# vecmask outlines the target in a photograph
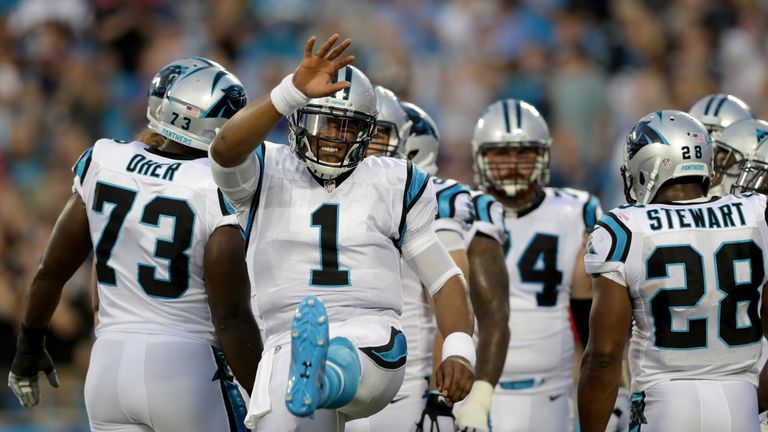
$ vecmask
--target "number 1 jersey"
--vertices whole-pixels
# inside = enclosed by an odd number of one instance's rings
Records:
[[[340,184],[326,188],[317,181],[287,145],[266,142],[255,150],[261,172],[245,197],[233,203],[238,210],[240,223],[244,228],[248,248],[246,256],[253,289],[253,305],[265,327],[266,338],[280,337],[273,342],[280,343],[288,336],[295,308],[305,296],[315,295],[324,302],[331,322],[367,315],[383,315],[398,319],[403,307],[401,283],[400,247],[413,233],[430,228],[436,213],[436,200],[432,182],[424,171],[405,161],[383,157],[365,158]]]
[[[102,138],[83,154],[73,168],[75,175],[73,188],[85,202],[95,255],[99,302],[97,336],[109,331],[148,333],[191,337],[215,345],[215,339],[203,278],[203,257],[207,239],[221,225],[237,225],[237,219],[230,211],[212,179],[207,157],[191,159],[153,149],[138,141],[124,143]]]
[[[762,289],[766,280],[764,251],[768,236],[765,196],[746,194],[696,202],[626,206],[615,209],[604,216],[590,237],[585,258],[586,271],[594,276],[601,275],[628,288],[632,303],[634,321],[630,346],[630,364],[633,380],[633,391],[643,391],[657,383],[672,380],[690,379],[747,381],[756,385],[762,335],[759,313]]]

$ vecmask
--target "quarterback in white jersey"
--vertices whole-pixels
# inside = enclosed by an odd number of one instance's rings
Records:
[[[611,412],[608,402],[615,394],[628,327],[634,322],[629,350],[632,379],[632,416],[630,430],[650,431],[687,430],[706,431],[758,431],[756,383],[766,307],[761,299],[766,281],[765,246],[768,239],[765,197],[751,194],[708,199],[706,193],[712,173],[713,147],[703,124],[684,112],[659,110],[638,121],[627,138],[623,171],[629,204],[604,215],[590,237],[585,258],[586,270],[594,276],[595,300],[591,317],[590,338],[583,359],[579,393],[579,414],[583,431],[602,431]]]
[[[534,429],[544,431],[562,431],[568,428],[574,345],[569,313],[571,304],[578,329],[583,329],[589,307],[589,278],[584,271],[581,262],[585,237],[600,215],[599,203],[596,198],[585,192],[569,189],[546,188],[549,176],[548,165],[551,140],[547,124],[534,107],[524,101],[505,99],[491,104],[477,123],[472,140],[474,158],[480,184],[505,206],[506,216],[496,208],[488,195],[478,196],[478,219],[491,226],[494,238],[501,237],[505,226],[511,239],[506,250],[506,265],[509,276],[509,320],[510,338],[504,368],[494,394],[491,418],[492,427],[507,431],[522,431]]]
[[[235,76],[207,62],[195,61],[167,92],[158,124],[164,133],[172,131],[187,145],[170,139],[157,149],[137,141],[127,142],[100,139],[80,157],[74,168],[74,192],[58,221],[31,289],[23,323],[24,329],[10,377],[10,385],[26,406],[38,403],[36,370],[53,371],[43,345],[44,333],[63,284],[93,250],[100,303],[96,335],[85,385],[85,402],[92,431],[242,430],[246,406],[224,358],[224,352],[241,380],[253,379],[261,348],[256,324],[247,303],[249,290],[242,237],[235,217],[213,182],[205,149],[210,142],[205,133],[219,126],[245,104],[245,92]],[[184,110],[193,106],[200,112],[219,106],[211,115],[196,116]],[[36,355],[46,361],[32,361]]]
[[[357,420],[347,425],[347,431],[413,431],[417,429],[417,423],[423,428],[422,412],[425,406],[429,380],[432,374],[433,360],[433,345],[442,341],[435,333],[434,314],[429,302],[427,293],[417,275],[402,261],[402,284],[403,308],[400,320],[403,331],[408,341],[408,349],[403,384],[391,403],[382,410],[366,419]],[[407,111],[395,94],[386,88],[376,85],[374,89],[377,97],[377,128],[366,153],[367,157],[373,156],[402,158],[408,153],[415,155],[414,150],[427,152],[424,144],[431,138],[437,147],[438,133],[435,124],[426,124],[421,117],[412,117],[413,111]],[[468,274],[465,237],[473,219],[473,214],[468,187],[453,180],[433,178],[437,202],[437,211],[432,225],[438,238],[446,248],[457,265],[464,273]],[[437,167],[433,164],[417,164],[431,175],[436,175]],[[450,408],[446,406],[446,412],[450,413]]]
[[[427,287],[437,306],[437,324],[451,345],[437,372],[440,388],[450,400],[460,400],[467,394],[473,378],[474,348],[471,342],[471,317],[465,297],[463,277],[431,229],[436,207],[433,185],[427,174],[412,164],[390,158],[362,158],[376,126],[376,96],[366,75],[350,65],[352,57],[339,58],[352,40],[334,46],[340,37],[333,35],[313,54],[315,38],[309,38],[300,67],[267,96],[249,105],[223,126],[211,146],[212,166],[215,181],[238,211],[248,245],[246,255],[255,301],[266,327],[266,348],[255,383],[247,424],[260,431],[313,430],[338,430],[347,420],[369,416],[390,403],[402,381],[407,350],[398,317],[402,309],[400,262],[401,254]],[[262,142],[284,116],[289,116],[290,146]]]

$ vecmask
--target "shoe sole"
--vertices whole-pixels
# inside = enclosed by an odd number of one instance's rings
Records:
[[[305,298],[298,307],[293,319],[292,327],[291,360],[288,385],[285,398],[287,409],[294,415],[300,417],[306,417],[313,414],[320,402],[324,378],[325,366],[328,350],[329,335],[327,314],[321,301],[313,296]]]

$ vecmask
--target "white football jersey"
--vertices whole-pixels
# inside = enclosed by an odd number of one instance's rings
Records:
[[[625,206],[615,209],[604,216],[590,237],[585,258],[587,273],[604,276],[628,288],[632,302],[634,322],[630,346],[630,363],[634,391],[642,391],[660,382],[684,379],[723,380],[741,380],[757,384],[757,363],[761,350],[762,329],[759,314],[762,288],[766,281],[764,248],[768,241],[768,227],[766,223],[766,196],[746,194],[712,199],[702,203],[684,203]]]
[[[403,307],[401,318],[402,329],[406,336],[408,344],[408,353],[404,386],[410,383],[419,381],[432,374],[432,357],[435,329],[434,315],[427,298],[427,294],[416,274],[414,274],[403,260],[401,264],[403,278],[402,283]],[[433,178],[437,201],[437,212],[432,225],[435,231],[448,230],[456,232],[464,238],[472,224],[474,215],[469,187],[450,179]]]
[[[500,385],[524,391],[528,383],[537,385],[537,391],[549,391],[569,386],[574,345],[569,315],[572,278],[577,261],[581,258],[585,234],[593,227],[601,213],[598,199],[586,192],[572,189],[545,188],[542,200],[520,213],[507,210],[506,223],[510,238],[510,245],[505,256],[509,276],[510,314],[509,322],[510,342]],[[486,218],[480,211],[478,219]]]
[[[296,306],[308,295],[315,295],[325,303],[331,322],[374,313],[398,317],[402,311],[400,247],[413,234],[434,221],[436,203],[432,183],[425,172],[406,161],[382,157],[366,158],[336,187],[327,189],[315,179],[287,145],[264,143],[256,152],[261,167],[258,182],[250,196],[234,203],[248,244],[247,259],[254,295],[254,304],[264,321],[266,337],[287,337]]]
[[[203,256],[207,240],[216,228],[226,224],[237,225],[237,220],[213,182],[207,158],[188,159],[151,148],[138,141],[125,143],[102,138],[83,154],[73,168],[75,174],[74,189],[85,202],[95,254],[99,302],[97,335],[110,331],[152,333],[193,337],[213,344],[215,338],[203,278]]]

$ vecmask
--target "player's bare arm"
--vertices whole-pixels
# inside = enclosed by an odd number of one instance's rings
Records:
[[[436,329],[433,342],[432,359],[432,369],[433,371],[438,369],[441,363],[441,357],[444,337],[440,330]],[[469,274],[469,263],[466,250],[462,249],[460,250],[454,250],[449,252],[453,260],[465,276],[465,279]],[[433,311],[435,310],[434,300],[427,293],[427,297]],[[429,384],[431,389],[435,389],[437,388],[435,380],[431,380]]]
[[[509,284],[502,246],[494,239],[481,233],[474,237],[469,247],[468,253],[470,266],[473,270],[469,277],[471,301],[478,324],[479,339],[477,356],[478,364],[476,375],[477,380],[483,380],[495,387],[500,377],[505,361],[509,339],[509,329],[506,324],[509,318]]]
[[[83,263],[91,251],[91,241],[85,205],[78,194],[73,194],[66,203],[53,229],[50,240],[35,274],[29,291],[26,298],[22,321],[22,332],[18,339],[17,348],[9,376],[9,385],[23,406],[30,407],[39,404],[38,372],[43,370],[52,386],[58,387],[58,378],[52,361],[45,348],[45,334],[52,316],[59,302],[64,285]]]
[[[245,259],[245,244],[240,232],[235,226],[222,226],[215,230],[206,243],[204,259],[204,271],[208,301],[216,334],[226,358],[237,379],[250,394],[255,379],[256,369],[261,357],[262,347],[259,331],[250,306],[250,286]]]
[[[225,167],[233,167],[245,161],[246,157],[258,147],[281,119],[291,113],[281,112],[276,106],[290,105],[290,101],[276,102],[271,95],[266,95],[250,103],[231,118],[221,129],[211,145],[211,154],[217,163]],[[316,52],[312,52],[317,38],[313,35],[307,42],[302,60],[292,77],[292,94],[285,95],[286,98],[316,98],[330,95],[349,86],[349,82],[345,81],[330,83],[332,76],[340,69],[353,62],[354,57],[350,55],[342,58],[341,56],[351,44],[351,39],[347,39],[336,45],[340,38],[339,34],[333,34]]]
[[[627,333],[632,319],[632,308],[627,288],[602,276],[593,279],[593,302],[590,318],[590,336],[582,359],[581,372],[578,388],[578,410],[581,430],[587,432],[604,432],[613,409],[621,379],[622,363]]]
[[[583,347],[587,345],[589,334],[589,314],[592,302],[592,281],[585,268],[584,259],[585,247],[582,247],[582,252],[576,262],[573,273],[572,280],[572,287],[570,304],[575,326]],[[584,245],[586,245],[588,233],[584,234]]]
[[[433,296],[438,327],[442,335],[447,335],[463,333],[471,336],[473,332],[473,320],[466,297],[466,290],[465,283],[462,277],[454,276],[446,282],[440,290]],[[435,372],[435,383],[437,387],[450,402],[456,402],[462,400],[470,390],[474,379],[474,372],[471,366],[464,358],[457,356],[450,356],[444,359]]]

